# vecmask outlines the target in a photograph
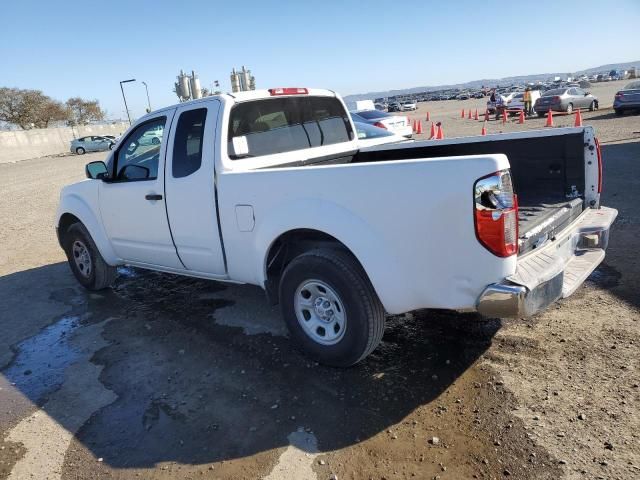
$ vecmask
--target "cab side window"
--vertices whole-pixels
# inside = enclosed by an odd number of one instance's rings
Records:
[[[172,161],[172,174],[174,178],[180,178],[188,176],[195,172],[200,168],[202,161],[202,155],[204,132],[207,110],[206,108],[184,111],[180,116],[177,125],[174,142]]]
[[[118,181],[128,181],[151,180],[156,179],[159,165],[160,152],[162,144],[166,117],[162,116],[148,121],[140,125],[123,141],[114,157],[114,178]]]

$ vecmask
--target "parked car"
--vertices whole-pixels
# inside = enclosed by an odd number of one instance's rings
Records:
[[[417,105],[415,101],[411,100],[410,100],[402,103],[402,111],[413,111],[417,110]]]
[[[414,141],[408,139],[405,137],[394,133],[386,129],[374,126],[370,124],[356,121],[354,121],[359,147],[369,147],[379,145],[392,143],[409,142]]]
[[[406,137],[410,137],[413,133],[410,121],[407,117],[403,116],[393,115],[375,110],[363,110],[365,111],[350,112],[352,119],[358,122],[365,123],[388,130],[393,133]]]
[[[377,103],[373,105],[376,110],[382,111],[386,111],[387,110],[387,106],[383,104]]]
[[[578,87],[565,87],[546,91],[534,104],[534,111],[541,117],[545,115],[549,110],[566,112],[570,113],[575,109],[579,108],[584,109],[588,109],[591,111],[598,109],[598,99],[593,95],[585,91]]]
[[[350,366],[362,360],[376,348],[384,333],[385,313],[398,314],[419,309],[473,310],[492,317],[525,318],[572,294],[603,260],[616,210],[600,206],[602,161],[592,127],[587,126],[361,148],[343,101],[333,91],[301,88],[281,88],[210,96],[153,111],[133,124],[105,161],[90,162],[85,169],[88,179],[62,188],[56,219],[57,235],[75,277],[87,290],[101,290],[114,284],[119,264],[204,279],[256,285],[264,289],[273,303],[279,303],[292,340],[316,360],[335,366]],[[170,131],[151,152],[138,141],[157,126]]]
[[[115,144],[117,140],[102,136],[87,136],[72,140],[70,143],[70,152],[81,155],[88,152],[111,150]]]
[[[640,81],[635,81],[626,85],[622,90],[618,91],[615,95],[613,106],[614,110],[617,115],[622,115],[629,110],[640,110]]]
[[[524,110],[524,103],[523,99],[524,93],[522,92],[517,93],[510,99],[506,103],[507,109],[514,109]],[[530,90],[531,96],[532,106],[541,96],[540,92],[536,90]]]
[[[400,103],[396,102],[391,102],[393,103],[389,103],[388,110],[388,112],[398,112],[402,111],[402,107]]]

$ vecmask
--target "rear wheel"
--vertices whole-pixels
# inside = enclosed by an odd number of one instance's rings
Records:
[[[349,253],[338,249],[322,248],[303,253],[292,260],[286,268],[280,282],[280,300],[283,316],[292,338],[305,353],[320,362],[331,366],[346,367],[356,364],[372,352],[380,342],[383,334],[385,318],[384,310],[362,267]]]
[[[624,115],[624,111],[621,109],[616,109],[614,110],[616,115],[620,116]]]
[[[85,154],[86,150],[82,147],[79,147],[75,150],[78,155],[82,155]]]
[[[63,245],[71,269],[78,282],[86,288],[90,290],[100,290],[108,287],[112,285],[117,275],[117,269],[109,265],[105,262],[86,228],[80,223],[75,223],[69,227],[63,238]]]
[[[537,112],[537,116],[541,118],[544,117],[545,117],[546,113],[544,112]]]
[[[572,113],[573,111],[573,104],[571,103],[570,102],[567,106],[566,112],[568,113]]]
[[[595,101],[592,101],[589,107],[589,111],[595,111],[597,107]]]

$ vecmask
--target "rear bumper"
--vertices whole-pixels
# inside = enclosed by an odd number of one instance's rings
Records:
[[[525,317],[535,314],[561,298],[566,298],[574,292],[603,260],[608,243],[610,227],[617,215],[617,210],[603,207],[599,209],[588,209],[582,214],[553,241],[519,259],[515,274],[510,276],[500,283],[489,285],[480,296],[477,303],[477,311],[484,315],[494,317]]]

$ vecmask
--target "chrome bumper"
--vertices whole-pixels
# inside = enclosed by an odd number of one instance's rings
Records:
[[[575,291],[602,261],[608,244],[609,230],[618,213],[615,209],[603,207],[599,209],[589,209],[584,212],[554,240],[519,259],[515,273],[499,283],[489,285],[480,296],[477,303],[477,311],[483,315],[494,317],[524,317],[532,315],[544,309],[559,299],[568,297]]]

